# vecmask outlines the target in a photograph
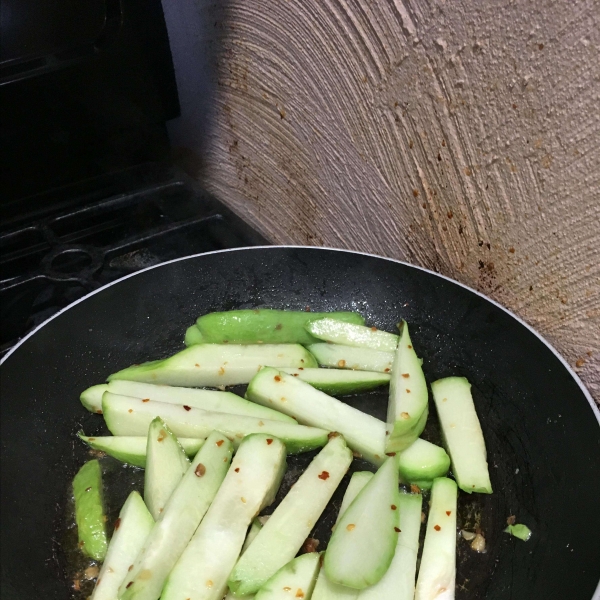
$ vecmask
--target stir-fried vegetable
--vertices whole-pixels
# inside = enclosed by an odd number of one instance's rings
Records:
[[[428,392],[421,360],[417,357],[405,321],[398,335],[366,326],[362,317],[354,312],[318,313],[262,309],[213,313],[202,316],[185,332],[186,349],[166,359],[131,366],[108,377],[109,382],[89,387],[79,397],[86,410],[101,414],[113,436],[85,436],[81,431],[78,437],[92,448],[145,471],[143,497],[133,490],[122,508],[109,543],[107,532],[100,461],[91,460],[82,467],[72,482],[81,552],[103,563],[91,600],[272,600],[429,600],[455,597],[457,484],[446,476],[450,465],[459,487],[465,491],[491,493],[484,440],[467,379],[454,376],[434,382],[432,389],[446,449],[420,438],[429,417]],[[315,552],[318,540],[308,540],[355,457],[367,459],[379,470],[355,472],[348,482],[325,554]],[[335,397],[369,390],[390,383],[387,424]],[[276,499],[286,467],[286,455],[319,451],[269,516],[257,516]],[[432,489],[426,536],[419,571],[416,576],[423,496],[399,490],[399,485]],[[512,519],[505,532],[527,541],[532,531]],[[245,399],[225,389],[225,385],[248,384]],[[484,536],[477,532],[462,531],[476,550]]]

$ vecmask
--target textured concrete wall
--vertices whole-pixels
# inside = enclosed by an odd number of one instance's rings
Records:
[[[600,0],[232,0],[213,25],[221,40],[214,128],[204,153],[206,184],[274,242],[333,246],[367,251],[412,262],[445,274],[479,290],[513,310],[545,335],[577,370],[596,399],[600,399]]]

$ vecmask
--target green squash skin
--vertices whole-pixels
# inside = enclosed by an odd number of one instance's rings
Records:
[[[196,325],[202,336],[205,343],[240,343],[245,344],[268,343],[299,343],[304,345],[319,341],[305,329],[310,322],[327,317],[346,322],[360,325],[364,325],[364,318],[357,313],[344,311],[327,313],[323,312],[312,312],[266,309],[249,309],[210,313],[197,318]]]
[[[103,504],[102,475],[99,460],[91,460],[82,466],[73,480],[73,490],[75,501],[75,517],[78,529],[79,546],[85,554],[96,560],[103,560],[106,554],[108,543],[105,522],[105,514]]]

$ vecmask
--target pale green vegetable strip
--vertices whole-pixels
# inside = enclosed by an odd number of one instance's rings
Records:
[[[147,439],[147,450],[144,486],[144,501],[155,521],[163,511],[170,496],[179,483],[189,467],[190,463],[185,452],[175,436],[160,417],[156,417],[150,424]]]
[[[392,561],[397,542],[398,528],[398,490],[397,467],[395,457],[390,457],[383,464],[374,476],[363,488],[338,521],[329,542],[323,564],[327,578],[334,583],[357,589],[363,589],[378,582],[384,575]]]
[[[252,600],[256,599],[254,594],[241,596],[237,595],[234,595],[233,592],[229,591],[225,597],[224,600]]]
[[[308,383],[317,389],[331,395],[340,395],[357,393],[363,391],[367,391],[389,383],[390,379],[390,375],[386,373],[327,368],[306,368],[300,369],[280,368],[281,371],[294,376]]]
[[[374,585],[361,591],[358,596],[358,600],[413,600],[415,591],[415,577],[421,524],[422,496],[417,494],[409,494],[401,493],[399,497],[399,532],[394,557],[389,568],[381,580]]]
[[[444,449],[423,439],[419,438],[405,450],[398,455],[398,468],[401,482],[415,484],[424,489],[429,489],[435,478],[443,477],[447,474],[450,464],[450,458]]]
[[[256,595],[256,600],[270,600],[311,599],[319,567],[320,554],[312,552],[300,556],[292,560],[271,577],[261,588]]]
[[[257,405],[231,392],[199,389],[153,384],[121,380],[113,380],[108,385],[108,391],[114,394],[193,407],[211,411],[239,415],[253,416],[273,420],[280,420],[286,422],[295,422],[291,418],[277,411]]]
[[[513,524],[515,525],[510,525],[505,529],[503,531],[510,534],[515,537],[523,541],[527,541],[532,537],[532,532],[526,525],[520,524]]]
[[[476,411],[471,393],[471,386],[467,379],[462,377],[450,377],[436,381],[432,385],[433,396],[438,414],[446,447],[451,458],[453,474],[460,488],[467,492],[492,493],[492,489],[487,461],[487,454],[482,429]]]
[[[356,600],[359,594],[359,590],[340,585],[329,581],[323,568],[320,569],[311,600]]]
[[[456,524],[457,502],[457,487],[455,481],[445,478],[439,478],[434,481],[431,493],[431,500],[424,545],[416,587],[415,600],[454,600],[455,592],[456,558]]]
[[[200,331],[195,324],[187,328],[184,339],[185,346],[191,346],[199,344],[206,342],[205,341]]]
[[[384,452],[385,426],[383,422],[336,399],[314,388],[305,382],[272,368],[263,368],[253,379],[248,386],[247,395],[248,399],[268,407],[274,408],[294,417],[303,424],[323,427],[330,431],[336,431],[342,434],[352,449],[374,464],[380,464],[385,457]]]
[[[394,357],[394,352],[386,352],[364,348],[359,348],[337,344],[321,343],[315,343],[307,347],[321,366],[328,367],[387,373],[391,373]]]
[[[327,577],[323,568],[321,568],[311,600],[355,600],[359,594],[358,590],[339,585],[330,581]],[[338,521],[352,502],[368,482],[370,481],[374,474],[370,472],[364,471],[362,472],[355,472],[352,476],[343,498],[338,515]]]
[[[95,450],[102,451],[116,459],[129,464],[143,468],[146,466],[147,436],[86,436],[79,432],[78,437]],[[178,442],[182,447],[188,457],[194,457],[202,445],[204,440],[197,438],[178,438]]]
[[[242,595],[255,593],[270,577],[295,556],[316,523],[347,470],[352,460],[352,454],[341,435],[332,438],[310,464],[275,510],[252,543],[239,560],[229,578],[229,587],[235,594]]]
[[[333,319],[325,318],[319,320],[313,321],[306,326],[307,331],[317,338],[332,343],[348,346],[363,348],[367,348],[387,352],[395,352],[400,336],[370,327],[337,321]]]
[[[206,438],[211,431],[216,430],[222,431],[237,446],[244,436],[253,433],[267,433],[280,438],[286,445],[289,454],[303,452],[323,446],[327,441],[328,432],[324,430],[291,423],[261,419],[253,417],[206,411],[196,408],[151,401],[145,402],[141,399],[114,395],[106,391],[103,402],[104,417],[108,428],[115,435],[146,435],[150,423],[154,417],[160,416],[177,436]]]
[[[162,594],[161,600],[179,600],[183,598],[197,600],[222,600],[227,588],[227,580],[240,554],[249,524],[254,516],[273,501],[284,473],[286,452],[284,444],[279,440],[263,434],[255,434],[244,438],[233,460],[230,468],[209,510],[169,576]]]
[[[268,515],[263,517],[255,518],[252,523],[247,535],[246,539],[242,548],[241,555],[245,552],[263,526],[263,522],[267,522],[265,521],[268,520]],[[236,596],[229,590],[227,594],[223,600],[253,600],[256,595]]]
[[[400,339],[395,355],[390,386],[387,421],[386,453],[400,452],[406,449],[417,439],[424,429],[426,423],[422,418],[424,412],[428,410],[428,391],[421,363],[413,347],[406,322],[403,322]]]
[[[119,589],[119,600],[159,600],[165,580],[184,550],[214,498],[228,470],[233,450],[232,445],[222,433],[214,431],[208,438],[192,462],[188,470],[171,496],[164,510],[150,533],[131,570]]]
[[[311,321],[326,317],[362,325],[364,321],[363,317],[357,313],[344,311],[336,312],[314,312],[268,309],[243,309],[221,312],[209,313],[198,318],[196,324],[207,342],[218,343],[237,343],[246,344],[269,343],[293,343],[308,344],[314,342],[315,338],[306,331],[305,326]]]
[[[75,500],[75,517],[78,529],[79,545],[83,553],[97,560],[103,560],[107,549],[107,539],[105,521],[105,515],[103,502],[102,475],[100,464],[98,460],[91,460],[83,465],[73,479],[73,492]]]
[[[131,366],[109,376],[108,380],[113,381],[117,379],[189,387],[214,387],[248,383],[255,373],[263,366],[267,365],[277,367],[317,367],[316,359],[302,346],[297,344],[245,345],[223,344],[200,344],[189,347],[166,359]]]
[[[362,471],[353,473],[343,498],[338,515],[338,519],[345,513],[347,509],[359,493],[372,478],[374,473],[367,471]]]
[[[154,520],[151,515],[138,492],[133,491],[128,497],[121,510],[101,569],[90,600],[116,600],[119,587],[127,575],[129,566],[134,562],[154,524]]]
[[[103,394],[108,388],[107,384],[100,384],[89,387],[80,394],[80,400],[83,406],[92,413],[102,414],[102,398]]]
[[[263,526],[261,522],[256,517],[252,522],[245,539],[242,548],[240,555],[244,553],[245,551],[256,537]]]

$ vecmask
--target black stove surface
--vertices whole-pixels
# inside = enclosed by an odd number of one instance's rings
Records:
[[[0,284],[1,326],[0,355],[4,355],[19,339],[59,310],[90,292],[114,280],[144,268],[187,255],[223,249],[266,244],[266,240],[186,175],[168,166],[153,164],[143,166],[85,184],[27,200],[26,211],[21,203],[2,206],[0,237]]]

